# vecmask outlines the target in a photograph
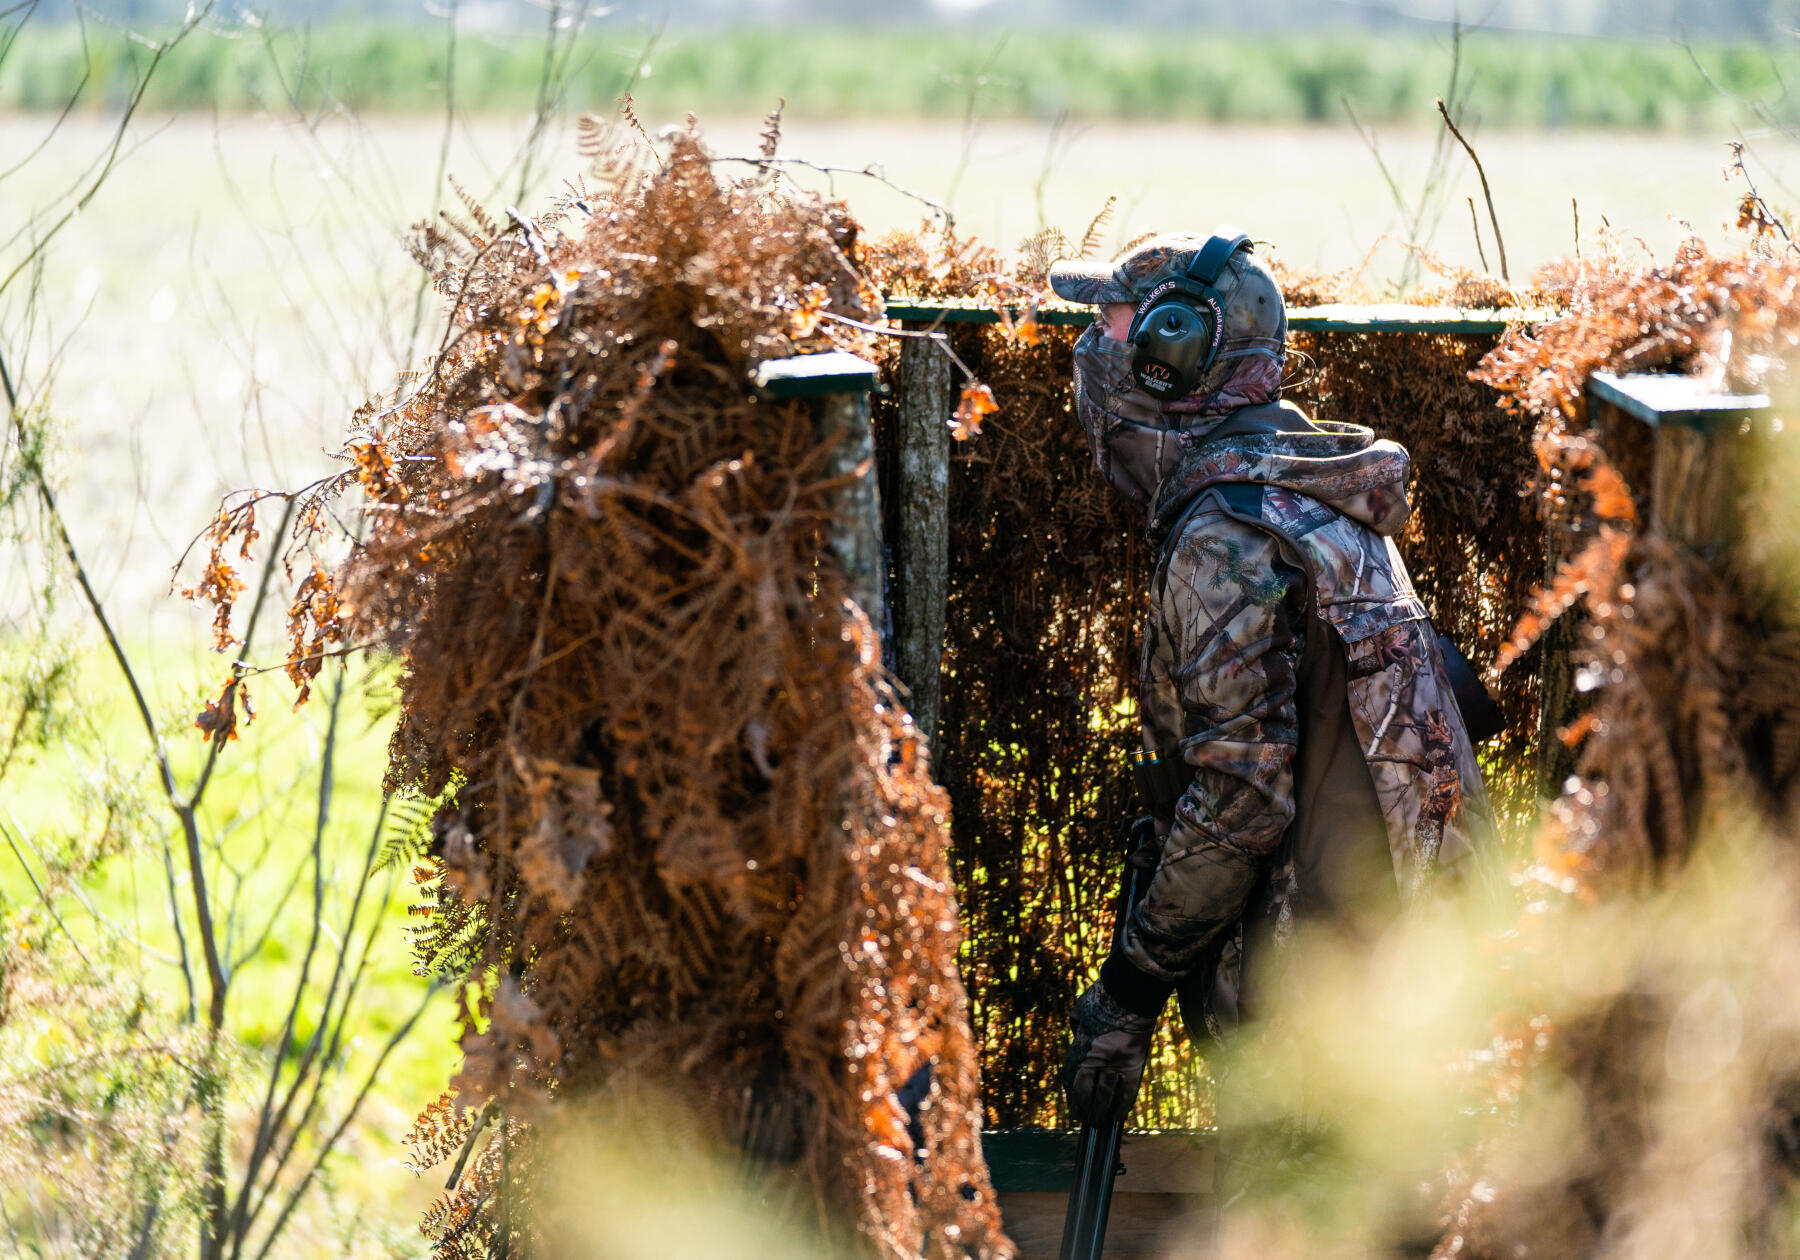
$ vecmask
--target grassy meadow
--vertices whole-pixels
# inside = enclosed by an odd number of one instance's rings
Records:
[[[0,785],[0,901],[9,935],[39,952],[75,949],[90,960],[109,960],[140,1000],[172,1016],[205,1004],[204,978],[191,922],[178,938],[167,911],[172,897],[186,907],[191,891],[180,857],[180,836],[145,756],[148,742],[108,653],[93,645],[75,654],[64,720],[43,749],[23,755]],[[277,1048],[313,917],[307,842],[315,825],[327,722],[323,703],[290,713],[286,680],[257,690],[260,715],[224,753],[207,795],[201,826],[220,841],[207,875],[227,913],[218,919],[224,956],[235,968],[227,1029],[253,1061]],[[430,998],[424,1018],[381,1068],[380,1084],[288,1242],[284,1255],[382,1257],[424,1254],[413,1223],[440,1186],[403,1168],[402,1136],[422,1103],[439,1094],[456,1064],[452,999],[446,991]],[[329,923],[342,925],[381,813],[380,781],[391,712],[391,670],[354,671],[335,736],[334,781],[324,832],[324,902]],[[414,975],[404,933],[416,895],[408,862],[378,873],[361,891],[365,907],[356,934],[375,941],[341,1057],[352,1081],[369,1070],[382,1046],[425,996],[426,983]],[[191,725],[223,664],[180,652],[138,660],[180,781],[191,784],[207,750]],[[15,1004],[0,1028],[0,1065],[11,1071],[53,1070],[89,1051],[69,1010]],[[78,897],[42,898],[97,832],[116,832]],[[251,1143],[249,1127],[239,1122],[229,1137],[239,1156]],[[310,1036],[318,1016],[302,1008],[297,1035]],[[250,1070],[240,1104],[248,1105],[260,1070]]]
[[[1345,102],[1366,121],[1403,121],[1444,91],[1450,36],[1424,33],[1303,32],[1257,37],[1191,30],[1005,30],[935,27],[867,31],[832,26],[647,31],[635,25],[601,23],[565,40],[556,51],[572,99],[610,101],[629,85],[648,116],[761,114],[782,97],[797,111],[865,119],[961,119],[972,109],[986,117],[1187,122],[1319,123],[1342,120]],[[449,88],[472,114],[536,110],[546,50],[541,32],[451,31],[447,24],[334,24],[291,29],[251,24],[201,31],[172,58],[144,100],[151,109],[245,110],[284,97],[311,109],[335,102],[363,111],[435,113]],[[1696,38],[1690,45],[1477,32],[1463,40],[1463,74],[1480,85],[1480,116],[1498,126],[1700,130],[1730,125],[1741,101],[1768,100],[1781,118],[1794,117],[1782,85],[1800,71],[1800,44],[1770,47]],[[0,86],[0,108],[60,110],[67,86],[88,71],[96,102],[120,100],[146,52],[117,29],[68,25],[27,31]]]

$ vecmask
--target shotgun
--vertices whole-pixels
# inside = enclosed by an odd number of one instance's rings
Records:
[[[1059,1260],[1100,1260],[1116,1178],[1123,1167],[1119,1160],[1124,1126],[1123,1121],[1100,1124],[1088,1123],[1080,1131],[1074,1177],[1065,1218]],[[1156,865],[1157,839],[1152,819],[1146,815],[1133,820],[1126,832],[1127,848],[1115,913],[1112,948],[1119,949],[1130,914],[1146,892]],[[1147,804],[1157,798],[1150,786],[1162,764],[1152,753],[1137,752],[1133,768],[1140,795]]]

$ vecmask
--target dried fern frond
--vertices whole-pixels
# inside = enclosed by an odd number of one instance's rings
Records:
[[[857,1222],[871,1251],[891,1257],[1007,1253],[980,1151],[977,1061],[964,1010],[944,797],[866,640],[871,634],[826,546],[841,490],[808,403],[759,401],[747,384],[759,361],[836,347],[867,352],[881,298],[849,258],[857,230],[842,209],[761,180],[721,183],[697,134],[675,135],[661,170],[576,198],[582,215],[510,213],[505,228],[458,189],[462,212],[420,232],[417,254],[434,265],[453,320],[441,354],[388,404],[360,411],[335,494],[358,493],[368,526],[342,566],[308,573],[289,613],[296,668],[346,637],[385,644],[404,662],[386,786],[399,794],[380,843],[383,866],[413,861],[419,893],[410,915],[417,967],[461,986],[464,1059],[450,1096],[428,1107],[411,1137],[415,1167],[461,1152],[468,1166],[423,1222],[441,1257],[523,1244],[532,1130],[559,1102],[655,1082],[756,1152],[779,1151],[822,1214]],[[924,1068],[935,1083],[921,1122],[930,1160],[894,1148],[898,1091]],[[969,242],[941,240],[945,272],[968,275],[988,254]],[[605,127],[585,123],[582,150],[600,164],[617,151]],[[492,1103],[506,1122],[476,1136],[469,1124]],[[745,1128],[746,1099],[763,1099],[758,1125]],[[643,136],[629,97],[623,126]]]
[[[1113,219],[1118,203],[1117,195],[1109,195],[1105,203],[1090,222],[1082,236],[1077,251],[1077,257],[1084,259],[1090,258],[1099,247],[1103,230]]]

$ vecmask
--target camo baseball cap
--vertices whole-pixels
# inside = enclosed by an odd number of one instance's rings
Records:
[[[1184,274],[1211,236],[1191,233],[1173,233],[1153,236],[1110,263],[1080,260],[1058,262],[1050,268],[1049,283],[1055,294],[1067,300],[1085,304],[1136,303],[1162,281]],[[1232,228],[1220,228],[1218,234],[1229,237],[1236,234]]]

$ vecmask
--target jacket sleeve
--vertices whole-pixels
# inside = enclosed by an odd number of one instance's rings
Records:
[[[1128,926],[1120,957],[1108,962],[1110,988],[1137,988],[1138,1007],[1183,978],[1199,963],[1209,944],[1238,920],[1261,874],[1270,866],[1294,813],[1293,763],[1297,734],[1296,680],[1304,634],[1305,576],[1284,560],[1275,537],[1222,514],[1203,512],[1184,526],[1153,595],[1144,649],[1144,712],[1158,747],[1178,746],[1192,774],[1164,840],[1159,868]],[[1180,730],[1153,729],[1179,714]]]

